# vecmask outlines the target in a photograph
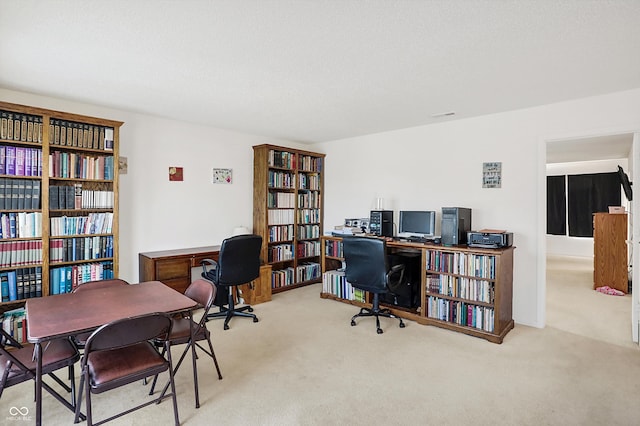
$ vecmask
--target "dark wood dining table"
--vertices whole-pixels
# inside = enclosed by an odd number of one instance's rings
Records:
[[[151,281],[125,286],[117,286],[31,299],[26,300],[26,316],[28,327],[28,341],[35,344],[36,374],[36,425],[42,425],[42,351],[46,349],[46,342],[54,339],[67,337],[93,330],[112,321],[124,318],[158,312],[162,312],[171,314],[191,311],[199,306],[195,301],[158,281]]]

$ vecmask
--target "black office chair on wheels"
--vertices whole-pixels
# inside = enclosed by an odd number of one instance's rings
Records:
[[[222,242],[217,262],[211,259],[203,259],[202,264],[203,270],[202,277],[214,283],[218,289],[218,293],[224,297],[216,297],[216,303],[221,311],[207,314],[207,319],[218,318],[225,318],[224,329],[229,329],[228,323],[233,316],[240,316],[253,318],[253,322],[258,322],[256,315],[251,313],[254,309],[248,305],[241,307],[236,307],[233,287],[249,283],[260,276],[260,254],[262,242],[262,237],[257,235],[238,235],[226,239]],[[229,307],[224,307],[225,303]]]
[[[402,319],[392,314],[388,308],[380,309],[379,301],[380,295],[389,292],[389,280],[401,280],[404,273],[404,265],[397,265],[390,269],[388,267],[385,244],[384,240],[374,238],[358,237],[344,237],[343,242],[343,250],[346,267],[345,272],[346,281],[354,287],[371,293],[373,297],[372,308],[361,308],[359,313],[353,316],[351,320],[351,326],[357,325],[355,319],[359,317],[375,316],[377,333],[382,334],[379,317],[396,318],[400,320],[399,327],[404,329],[405,325]]]

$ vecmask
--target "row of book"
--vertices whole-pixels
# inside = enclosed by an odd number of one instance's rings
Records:
[[[34,148],[15,146],[8,146],[0,145],[0,174],[16,176],[42,176],[42,150],[39,148]]]
[[[306,192],[298,194],[298,208],[320,208],[320,194],[317,192]]]
[[[50,236],[90,235],[91,234],[109,234],[112,232],[113,218],[113,212],[106,212],[102,213],[91,213],[87,216],[77,216],[71,217],[67,216],[57,217],[53,217],[49,220],[51,221]]]
[[[313,172],[322,172],[322,165],[323,161],[322,157],[316,157],[301,155],[300,158],[300,170],[308,171]]]
[[[313,280],[319,278],[321,275],[321,268],[319,263],[312,262],[299,265],[295,268],[296,272],[296,282],[303,282]]]
[[[295,193],[277,192],[269,192],[267,198],[267,208],[295,208]]]
[[[49,208],[54,210],[59,209],[109,209],[114,207],[114,195],[113,191],[105,190],[97,190],[83,189],[82,183],[76,183],[72,185],[53,185],[49,187]]]
[[[320,227],[316,223],[311,225],[299,225],[297,229],[298,229],[298,236],[297,234],[298,239],[303,239],[320,238]]]
[[[324,293],[331,294],[342,299],[363,302],[365,302],[366,292],[363,290],[354,288],[348,281],[346,281],[344,270],[332,270],[324,273],[322,283],[322,292]]]
[[[494,332],[494,309],[487,307],[475,305],[459,301],[445,299],[433,296],[427,298],[427,317],[475,328],[490,332]]]
[[[38,238],[42,236],[42,212],[10,212],[0,214],[0,239],[29,238]]]
[[[493,304],[495,299],[495,282],[458,276],[448,275],[435,275],[429,274],[427,277],[427,292],[434,293],[479,302],[483,302]]]
[[[94,236],[90,237],[79,237],[60,239],[54,239],[50,240],[50,263],[90,260],[108,258],[113,258],[113,236]]]
[[[298,178],[299,185],[299,189],[319,191],[320,189],[320,177],[317,175],[308,175],[304,173],[299,173],[299,180]]]
[[[275,262],[291,260],[293,259],[293,250],[291,244],[279,244],[281,245],[276,245],[268,247],[268,262]]]
[[[0,111],[0,139],[17,141],[41,143],[43,136],[43,121],[42,117],[28,114],[20,114],[8,111]]]
[[[113,180],[114,174],[114,156],[93,156],[71,152],[53,151],[49,156],[49,177],[64,178],[102,180]]]
[[[36,210],[40,209],[41,201],[41,181],[32,179],[0,178],[0,210]]]
[[[294,225],[278,225],[269,227],[269,242],[275,242],[288,241],[293,240],[294,236]]]
[[[267,213],[268,217],[268,225],[276,225],[293,224],[295,216],[294,215],[295,209],[269,209]]]
[[[320,254],[320,241],[305,241],[297,243],[297,254],[298,258],[310,257],[319,256]]]
[[[274,171],[270,170],[268,173],[268,188],[287,189],[295,189],[295,175],[289,172]]]
[[[21,268],[11,271],[0,272],[0,290],[2,302],[14,301],[38,297],[42,297],[42,267],[33,267],[29,268]]]
[[[319,263],[307,263],[297,266],[296,268],[290,267],[279,270],[273,270],[271,277],[271,285],[272,289],[283,287],[306,281],[308,281],[319,278],[321,275],[321,268]]]
[[[42,264],[42,254],[43,244],[42,240],[17,240],[12,241],[0,241],[0,268],[17,267],[29,265],[37,265]]]
[[[470,253],[458,252],[453,253],[436,250],[427,250],[426,268],[430,271],[452,273],[490,279],[495,279],[496,271],[496,256]]]
[[[19,308],[4,312],[2,318],[2,329],[19,343],[23,343],[27,342],[27,330],[26,311],[24,307]]]
[[[92,263],[77,265],[73,265],[50,269],[50,295],[70,293],[79,285],[87,282],[114,278],[113,269],[113,263],[109,261],[106,262]]]
[[[54,119],[50,119],[50,144],[55,145],[95,149],[108,151],[113,150],[114,131],[113,128],[83,123],[79,123],[66,120]]]
[[[270,150],[268,154],[268,166],[282,168],[291,169],[295,168],[296,155],[293,153],[284,151]]]
[[[326,256],[342,258],[344,257],[343,250],[343,246],[342,241],[336,240],[325,240],[325,254]]]
[[[298,223],[320,223],[321,213],[320,209],[298,209]]]

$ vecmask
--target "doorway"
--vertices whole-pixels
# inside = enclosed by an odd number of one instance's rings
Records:
[[[633,330],[634,306],[632,294],[617,296],[600,293],[593,290],[593,239],[576,237],[546,235],[546,268],[545,272],[546,284],[545,314],[547,326],[595,339],[623,346],[635,346],[633,337],[638,333]],[[634,132],[598,136],[546,141],[546,175],[563,175],[614,172],[619,164],[626,170],[633,169]],[[623,195],[623,206],[631,213],[631,205]],[[631,227],[628,234],[628,240],[633,241]],[[628,244],[628,249],[630,256],[634,245]],[[633,263],[629,255],[629,265]]]

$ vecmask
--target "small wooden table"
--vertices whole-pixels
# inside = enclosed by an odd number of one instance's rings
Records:
[[[50,340],[71,336],[96,329],[102,325],[119,319],[158,312],[175,313],[190,311],[199,306],[196,302],[158,281],[153,281],[125,286],[116,286],[75,293],[68,293],[41,298],[27,299],[26,304],[26,317],[28,325],[28,341],[35,344],[36,370],[36,425],[41,425],[42,413],[42,345]],[[191,353],[195,360],[195,349]]]

